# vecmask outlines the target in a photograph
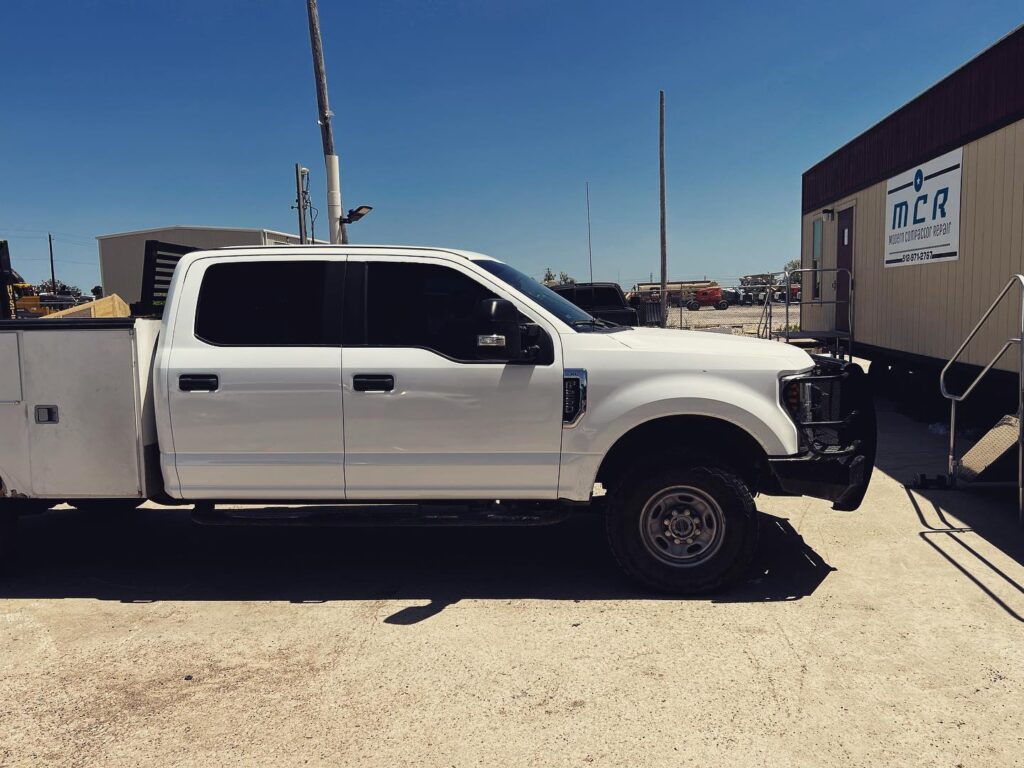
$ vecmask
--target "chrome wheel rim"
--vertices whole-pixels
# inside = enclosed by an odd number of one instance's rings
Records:
[[[671,566],[684,568],[698,565],[712,558],[720,548],[724,537],[725,517],[719,504],[706,492],[690,486],[673,486],[657,493],[645,503],[640,518],[640,535],[644,546],[656,559]]]

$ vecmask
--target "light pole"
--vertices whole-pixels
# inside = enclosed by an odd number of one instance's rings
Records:
[[[317,5],[317,0],[307,0],[307,8],[311,46],[316,86],[319,116],[326,171],[329,227],[331,243],[347,244],[348,240],[344,219],[340,180],[339,160],[335,151],[331,119],[333,115],[329,106],[326,79]]]
[[[661,324],[663,328],[667,325],[667,245],[666,222],[666,195],[665,162],[665,92],[661,90],[659,98],[659,170],[660,192],[660,245],[661,267]]]
[[[588,254],[589,260],[590,282],[593,283],[592,243],[591,232],[591,221],[589,197],[589,181],[585,182],[587,218],[588,238]]]

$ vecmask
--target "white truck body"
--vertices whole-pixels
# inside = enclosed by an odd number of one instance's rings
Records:
[[[157,443],[151,385],[152,361],[160,325],[156,320],[129,321],[26,321],[0,333],[0,458],[5,495],[41,498],[148,498],[163,486],[155,465]]]
[[[873,461],[873,420],[869,448],[818,445],[796,410],[838,401],[838,394],[800,394],[787,406],[782,390],[791,377],[808,377],[806,384],[850,376],[786,344],[696,332],[605,327],[559,297],[491,258],[463,251],[385,246],[295,246],[226,249],[186,254],[175,269],[162,323],[150,320],[17,322],[0,324],[0,499],[155,499],[167,502],[477,502],[588,503],[597,482],[611,483],[642,450],[654,460],[710,445],[707,453],[733,463],[750,492],[814,493],[851,508],[859,504]],[[306,275],[309,299],[294,286],[268,285],[238,297],[227,289],[248,275],[272,275],[284,268]],[[406,307],[409,289],[422,292],[422,321]],[[482,307],[492,313],[483,332],[476,328]],[[312,316],[324,327],[299,329]],[[819,488],[823,467],[830,480]],[[848,407],[846,421],[860,417]]]

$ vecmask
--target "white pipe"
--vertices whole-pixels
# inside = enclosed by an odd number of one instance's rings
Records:
[[[330,243],[335,244],[344,243],[341,220],[343,216],[340,182],[339,159],[337,155],[325,155],[327,190],[328,215],[330,231]]]

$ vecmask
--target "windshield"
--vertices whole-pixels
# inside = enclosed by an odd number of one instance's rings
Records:
[[[585,331],[594,329],[594,323],[601,323],[585,311],[532,278],[501,262],[490,260],[474,260],[473,263],[487,271],[534,301],[546,310],[577,330]]]

